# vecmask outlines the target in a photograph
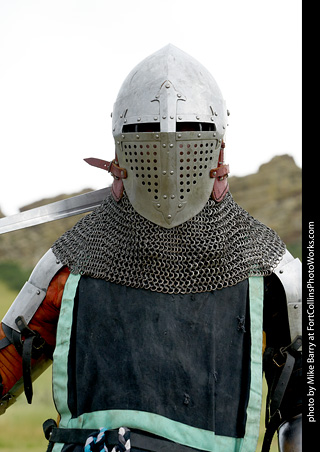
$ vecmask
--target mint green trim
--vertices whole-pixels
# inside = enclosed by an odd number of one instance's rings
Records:
[[[123,426],[140,429],[159,435],[178,443],[191,447],[210,452],[254,452],[258,440],[261,404],[262,384],[262,320],[263,298],[263,277],[249,278],[249,289],[252,344],[251,349],[251,382],[247,415],[246,433],[244,439],[220,436],[211,431],[200,429],[183,424],[153,413],[129,410],[107,410],[84,414],[73,420],[68,407],[67,380],[68,357],[73,315],[74,298],[80,277],[79,275],[70,275],[66,284],[63,296],[57,334],[57,343],[54,355],[53,374],[53,385],[55,401],[61,415],[60,428],[85,428],[94,429],[102,427],[109,429],[114,429]],[[60,452],[62,448],[62,444],[56,444],[53,451]]]
[[[73,315],[74,299],[80,277],[80,275],[76,275],[70,274],[65,285],[64,291],[61,304],[57,333],[56,345],[53,357],[53,388],[54,400],[61,417],[60,426],[65,428],[66,427],[71,416],[71,414],[68,408],[67,378],[68,358],[71,332],[73,320]]]
[[[56,345],[53,357],[53,394],[55,404],[61,417],[59,425],[61,427],[66,427],[71,416],[68,406],[68,402],[67,383],[68,379],[67,375],[68,359],[71,331],[73,320],[73,315],[74,299],[78,285],[80,275],[76,275],[70,274],[65,285],[64,291],[61,304],[57,333]],[[64,444],[56,443],[53,448],[53,452],[61,452]]]
[[[264,288],[264,281],[263,277],[250,277],[249,280],[250,319],[251,319],[251,380],[248,407],[247,408],[247,414],[246,429],[244,438],[240,452],[255,451],[257,446],[259,431],[261,410],[262,398],[262,357],[263,335],[263,310]]]

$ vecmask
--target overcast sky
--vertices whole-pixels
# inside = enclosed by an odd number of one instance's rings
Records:
[[[19,207],[42,198],[64,193],[72,193],[87,187],[95,189],[102,188],[111,181],[107,173],[87,165],[82,158],[95,157],[112,160],[114,149],[110,117],[115,99],[122,82],[132,68],[143,59],[167,44],[172,43],[197,59],[208,68],[219,85],[231,114],[226,139],[226,160],[230,165],[231,175],[241,176],[252,173],[274,156],[287,153],[293,156],[297,164],[301,167],[301,0],[205,0],[201,1],[179,0],[119,0],[0,0],[0,154],[1,158],[0,197],[0,209],[7,215],[16,213]]]

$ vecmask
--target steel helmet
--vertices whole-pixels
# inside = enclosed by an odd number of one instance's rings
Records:
[[[169,228],[176,226],[188,220],[201,211],[213,191],[214,183],[217,187],[216,194],[218,200],[226,190],[227,181],[218,190],[218,181],[225,180],[228,172],[227,166],[223,164],[222,149],[227,120],[227,110],[219,87],[207,69],[193,58],[173,45],[169,44],[145,59],[134,68],[125,79],[118,94],[112,114],[113,134],[115,140],[116,158],[109,167],[115,178],[113,189],[116,199],[120,198],[123,185],[126,193],[132,205],[139,214],[162,227]]]

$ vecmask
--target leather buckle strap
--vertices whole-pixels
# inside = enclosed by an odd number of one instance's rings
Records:
[[[40,358],[42,354],[47,354],[45,355],[51,358],[52,356],[52,349],[41,336],[37,331],[30,329],[23,316],[18,316],[15,321],[17,326],[20,330],[20,334],[16,333],[20,337],[15,339],[14,344],[18,352],[22,357],[22,365],[24,386],[24,390],[28,403],[31,404],[33,395],[32,380],[31,360]]]
[[[228,164],[224,164],[220,166],[219,166],[216,168],[210,170],[210,178],[216,178],[221,181],[222,180],[223,180],[227,177],[228,177],[229,170],[229,166]]]
[[[126,169],[120,167],[115,159],[111,161],[111,162],[96,158],[88,158],[84,159],[87,163],[91,165],[107,171],[111,173],[115,179],[123,179],[127,178],[127,173]]]
[[[281,405],[291,376],[293,371],[296,358],[295,359],[295,354],[302,344],[302,336],[297,336],[292,343],[288,346],[280,349],[280,354],[275,355],[273,362],[280,368],[282,368],[281,373],[270,398],[269,417],[269,421],[266,430],[261,452],[268,452],[275,432],[279,427],[283,421],[281,413]],[[284,362],[279,362],[279,356],[282,356]]]

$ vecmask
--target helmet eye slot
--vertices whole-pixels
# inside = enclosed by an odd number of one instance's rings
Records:
[[[192,122],[177,122],[176,125],[176,131],[179,132],[200,131],[198,132],[207,131],[216,131],[216,127],[214,123],[210,123]]]
[[[149,132],[160,132],[160,125],[159,121],[154,123],[144,123],[128,124],[124,124],[122,129],[122,133],[128,133]]]
[[[181,132],[200,131],[198,132],[207,131],[216,131],[216,127],[214,123],[190,122],[176,122],[176,131]],[[122,133],[128,133],[151,132],[160,132],[160,125],[159,121],[154,123],[142,123],[128,124],[124,124],[122,129]]]

